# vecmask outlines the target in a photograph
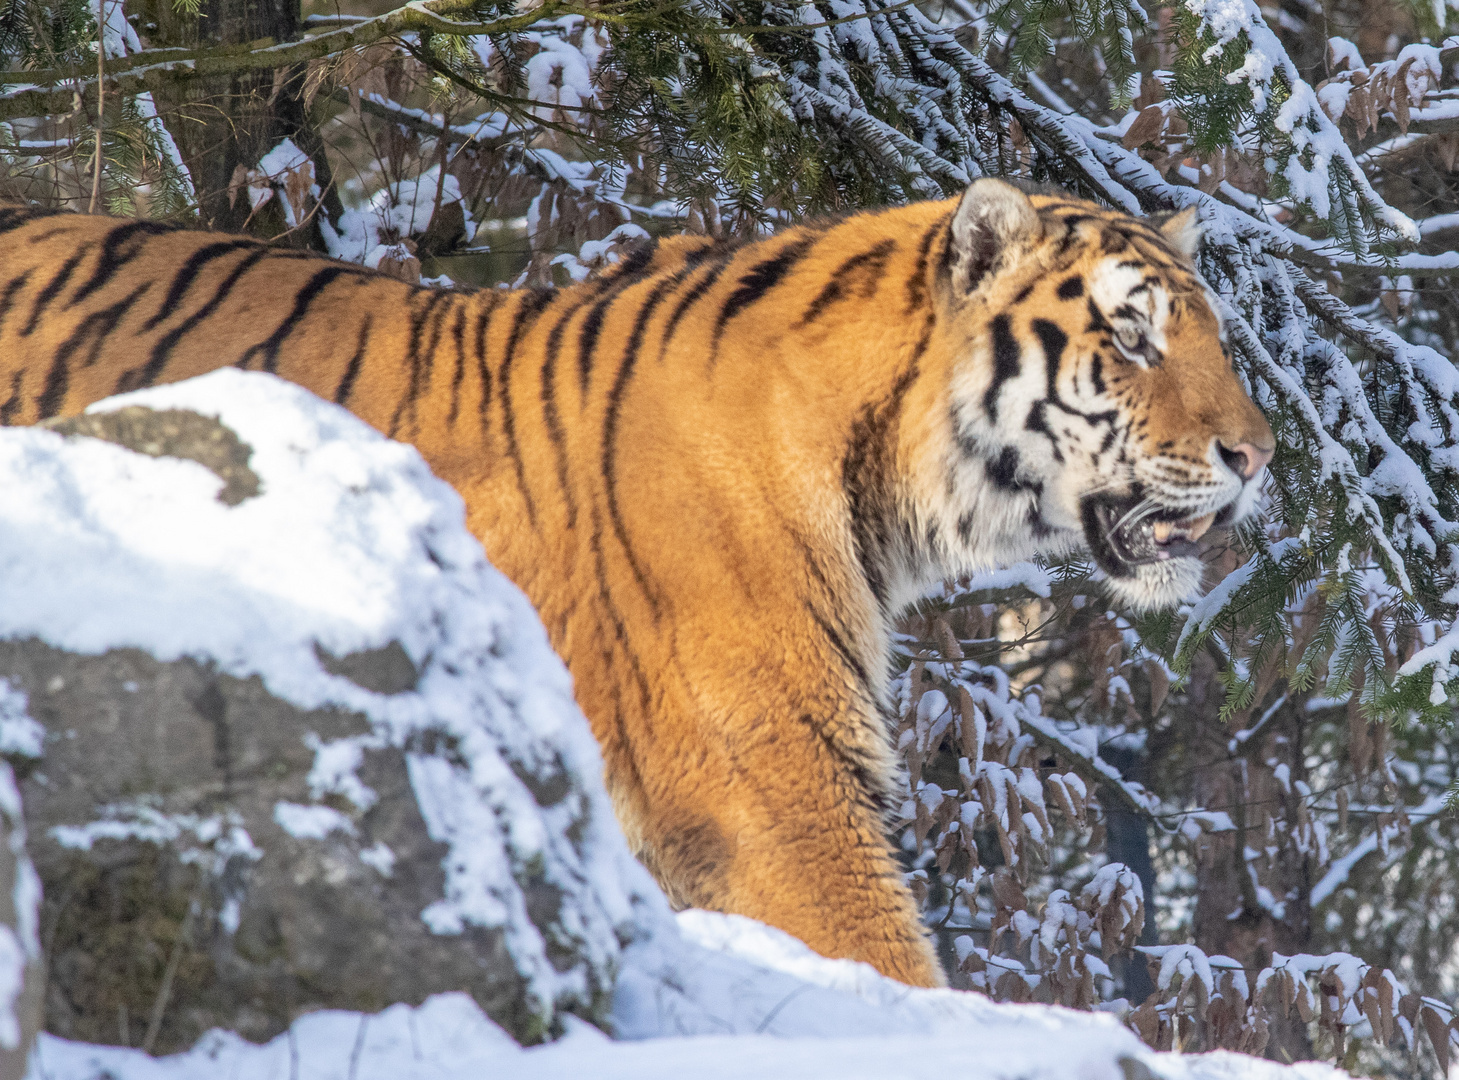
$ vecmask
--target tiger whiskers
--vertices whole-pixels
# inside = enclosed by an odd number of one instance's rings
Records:
[[[1128,510],[1110,529],[1111,533],[1119,532],[1128,526],[1132,526],[1163,509],[1163,505],[1152,497],[1147,496]]]

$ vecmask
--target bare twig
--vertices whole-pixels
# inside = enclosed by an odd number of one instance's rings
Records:
[[[105,0],[97,0],[98,14],[97,41],[97,109],[95,131],[94,175],[88,213],[96,213],[100,190],[103,158],[104,99],[105,53]]]
[[[194,917],[199,901],[198,893],[193,893],[177,937],[173,943],[158,993],[153,1006],[148,1025],[141,1047],[145,1053],[150,1053],[160,1029],[163,1017],[171,996],[173,984],[182,958],[182,952],[189,942]]]

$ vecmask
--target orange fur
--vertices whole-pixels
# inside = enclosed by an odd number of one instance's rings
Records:
[[[943,978],[885,837],[895,767],[885,728],[890,619],[925,574],[958,569],[954,550],[997,530],[940,520],[957,465],[950,394],[989,394],[988,321],[1004,311],[1020,349],[1031,349],[1026,315],[1060,309],[1052,290],[1099,255],[1100,236],[1122,229],[1173,291],[1199,297],[1198,282],[1157,231],[1089,204],[1035,197],[1039,228],[993,260],[965,298],[954,285],[965,269],[950,229],[957,201],[924,203],[803,228],[736,249],[685,238],[658,244],[597,280],[554,292],[430,291],[317,257],[234,238],[99,217],[0,210],[0,422],[19,425],[74,412],[112,393],[234,365],[275,372],[346,406],[385,434],[410,441],[465,498],[470,529],[537,607],[603,749],[609,789],[628,839],[676,903],[741,913],[782,927],[826,955],[856,958],[908,983],[937,986]],[[1215,319],[1203,301],[1178,309],[1180,354],[1162,368],[1114,373],[1157,429],[1128,438],[1180,443],[1180,453],[1205,454],[1212,439],[1271,440],[1223,356]],[[1082,303],[1057,317],[1072,341],[1085,333]],[[915,563],[924,530],[933,556]]]

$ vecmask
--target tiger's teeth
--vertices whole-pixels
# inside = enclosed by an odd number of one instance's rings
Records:
[[[1199,539],[1210,527],[1214,521],[1215,514],[1208,514],[1202,517],[1181,522],[1157,521],[1152,524],[1152,531],[1155,542],[1161,545],[1167,544],[1173,539],[1192,541]]]
[[[1215,514],[1211,513],[1199,518],[1194,519],[1188,522],[1184,526],[1191,540],[1197,540],[1210,528],[1215,519]]]

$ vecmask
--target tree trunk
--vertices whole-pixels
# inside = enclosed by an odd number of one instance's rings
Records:
[[[1158,945],[1159,939],[1155,914],[1157,902],[1155,870],[1150,848],[1149,823],[1145,816],[1120,809],[1121,803],[1112,796],[1101,795],[1105,813],[1107,858],[1111,861],[1125,864],[1140,880],[1144,894],[1145,922],[1139,937],[1139,945],[1146,946]],[[1116,956],[1110,962],[1123,996],[1135,1007],[1141,1004],[1157,989],[1143,958],[1138,952],[1131,958]],[[1102,746],[1099,755],[1117,769],[1125,779],[1150,786],[1148,760],[1145,752],[1114,746]]]
[[[1237,727],[1221,723],[1219,714],[1224,695],[1213,656],[1203,652],[1194,663],[1189,685],[1186,718],[1191,730],[1191,752],[1198,765],[1192,777],[1195,805],[1229,813],[1235,829],[1202,834],[1196,852],[1195,944],[1209,956],[1226,955],[1242,964],[1251,983],[1277,952],[1288,955],[1309,950],[1311,939],[1311,894],[1313,864],[1296,832],[1305,819],[1293,787],[1304,778],[1302,701],[1284,700],[1249,739],[1230,750]],[[1312,1058],[1313,1050],[1306,1028],[1294,1012],[1290,1020],[1272,1020],[1266,1055],[1280,1062]],[[1290,773],[1285,783],[1278,779],[1276,767],[1285,765]],[[1282,684],[1268,696],[1268,704],[1286,693]],[[1255,724],[1266,710],[1258,707],[1247,724]]]
[[[322,141],[305,108],[305,66],[272,71],[256,71],[181,81],[158,97],[158,109],[192,175],[201,223],[210,228],[274,238],[285,234],[291,246],[324,248],[316,214],[290,232],[279,198],[272,199],[254,212],[240,178],[284,138],[290,139],[312,159],[325,210],[335,216],[341,209]],[[301,24],[298,0],[203,0],[197,16],[176,11],[171,0],[142,0],[150,44],[157,46],[232,46],[267,39],[282,41],[298,38]]]

